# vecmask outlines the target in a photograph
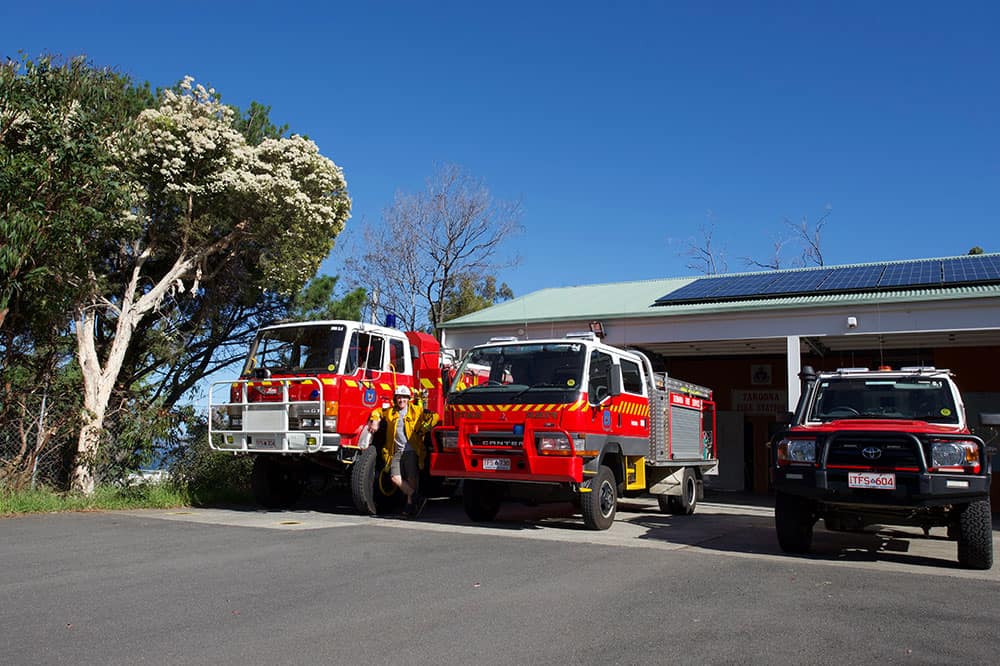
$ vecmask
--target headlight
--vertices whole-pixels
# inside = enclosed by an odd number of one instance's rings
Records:
[[[337,418],[325,418],[323,424],[324,422],[324,432],[336,432],[337,426]]]
[[[782,439],[777,446],[777,457],[779,464],[800,463],[807,463],[811,464],[816,462],[816,444],[815,440],[809,439]]]
[[[979,467],[979,448],[975,442],[959,440],[941,440],[932,442],[932,468],[958,468],[963,469],[972,468],[977,472]]]
[[[558,433],[536,434],[535,440],[536,450],[541,454],[567,455],[572,454],[574,450],[572,443],[564,434]]]
[[[454,450],[458,448],[458,437],[457,432],[442,432],[439,436],[439,440],[442,450]]]

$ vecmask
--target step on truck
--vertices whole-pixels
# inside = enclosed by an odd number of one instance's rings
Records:
[[[252,343],[239,379],[212,382],[209,392],[209,445],[216,450],[254,457],[251,486],[256,501],[266,508],[285,508],[295,503],[306,487],[350,486],[354,504],[362,513],[373,514],[391,508],[400,501],[400,494],[384,471],[385,428],[369,438],[365,426],[374,408],[388,408],[396,386],[408,386],[427,409],[440,415],[443,411],[442,374],[450,364],[450,357],[431,335],[350,321],[285,322],[261,328]]]
[[[588,528],[602,530],[612,526],[620,497],[655,494],[662,512],[690,515],[703,494],[703,477],[717,469],[715,441],[715,406],[709,389],[654,372],[649,359],[639,351],[627,351],[604,344],[590,332],[561,339],[535,340],[495,339],[469,350],[456,370],[446,397],[446,424],[435,429],[431,463],[432,476],[461,480],[465,511],[472,521],[493,521],[505,499],[533,503],[572,501],[577,505]]]
[[[775,527],[780,548],[789,553],[809,552],[815,523],[821,519],[829,531],[858,531],[877,524],[919,526],[927,535],[933,526],[946,527],[948,537],[957,541],[958,561],[964,567],[983,570],[992,567],[993,553],[990,502],[990,461],[983,440],[969,433],[962,397],[949,370],[913,366],[899,370],[852,368],[816,373],[808,366],[801,371],[802,393],[790,424],[771,441],[775,503]],[[985,423],[996,415],[982,415]]]

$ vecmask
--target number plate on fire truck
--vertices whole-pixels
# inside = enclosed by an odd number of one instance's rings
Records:
[[[857,472],[852,472],[848,474],[848,484],[850,488],[871,489],[879,489],[894,490],[896,486],[895,474],[891,473]]]
[[[485,470],[497,470],[506,471],[510,470],[510,458],[482,458],[482,468]]]

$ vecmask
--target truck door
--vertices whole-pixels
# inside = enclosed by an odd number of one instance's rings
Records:
[[[642,366],[638,363],[626,358],[619,358],[622,376],[622,395],[612,399],[620,402],[616,406],[619,414],[624,414],[621,434],[630,437],[638,437],[643,439],[640,450],[633,454],[644,453],[643,449],[648,449],[649,425],[649,411],[646,390],[647,383],[644,378]]]
[[[352,432],[367,421],[373,409],[380,408],[391,401],[392,384],[387,372],[386,346],[384,336],[372,333],[354,331],[351,336],[345,366],[344,393],[340,409],[344,432]]]
[[[615,416],[612,409],[611,384],[611,376],[613,360],[610,354],[594,349],[591,353],[588,380],[588,397],[595,429],[599,432],[609,433],[615,425]]]

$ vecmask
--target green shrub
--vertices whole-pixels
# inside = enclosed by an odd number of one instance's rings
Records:
[[[212,450],[208,444],[207,427],[203,419],[188,428],[186,436],[181,446],[173,451],[169,468],[171,483],[175,488],[183,489],[193,505],[201,505],[221,503],[250,503],[250,477],[252,469],[252,459],[247,456],[240,457]]]

